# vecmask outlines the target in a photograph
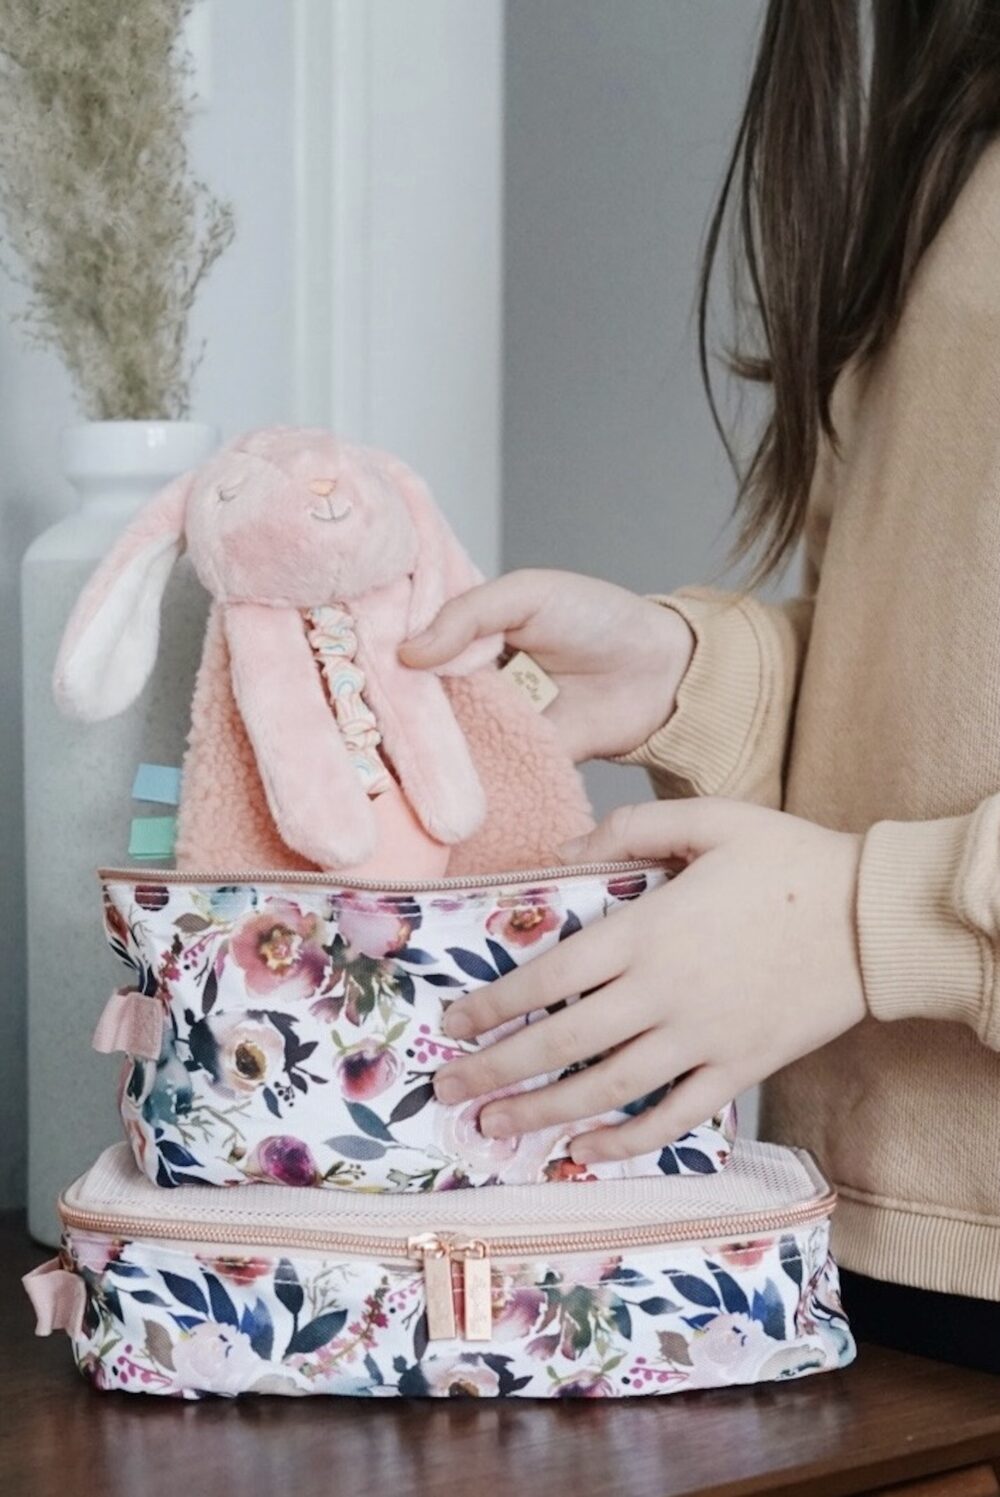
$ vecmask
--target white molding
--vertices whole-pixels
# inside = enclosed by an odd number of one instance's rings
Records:
[[[294,0],[295,94],[294,412],[296,421],[328,425],[356,439],[394,448],[420,468],[484,571],[496,570],[499,560],[501,349],[502,119],[502,0],[341,0]]]

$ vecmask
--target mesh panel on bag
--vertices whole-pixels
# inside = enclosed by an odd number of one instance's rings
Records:
[[[66,1192],[65,1201],[73,1209],[124,1217],[148,1217],[168,1228],[171,1222],[237,1225],[293,1231],[296,1227],[340,1233],[380,1236],[409,1235],[428,1231],[511,1236],[675,1224],[781,1210],[813,1202],[829,1188],[806,1153],[752,1140],[740,1140],[726,1169],[713,1175],[657,1177],[591,1182],[560,1182],[541,1185],[485,1186],[472,1190],[416,1195],[399,1194],[361,1195],[352,1192],[255,1184],[224,1190],[194,1185],[161,1190],[138,1172],[125,1142],[108,1148],[91,1169]]]

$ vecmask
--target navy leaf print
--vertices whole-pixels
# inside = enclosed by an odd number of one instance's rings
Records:
[[[672,1148],[668,1146],[661,1151],[658,1161],[658,1169],[665,1174],[679,1174],[679,1166]]]
[[[719,1297],[711,1286],[693,1275],[667,1270],[668,1275],[675,1290],[693,1303],[717,1309],[721,1306]]]
[[[122,1261],[108,1263],[106,1272],[122,1277],[141,1278],[147,1278],[148,1274],[145,1270],[135,1265],[126,1263]]]
[[[626,1104],[621,1110],[631,1116],[635,1116],[656,1105],[664,1098],[670,1088],[670,1084],[668,1083],[647,1094]]]
[[[424,965],[433,964],[436,960],[435,956],[428,952],[417,948],[404,947],[393,953],[396,960],[414,965]]]
[[[499,974],[487,961],[476,953],[459,947],[446,948],[448,953],[463,972],[479,981],[488,983],[496,980]]]
[[[429,1390],[425,1376],[419,1365],[407,1367],[403,1359],[400,1357],[395,1359],[394,1366],[399,1374],[397,1386],[397,1392],[399,1396],[417,1398],[426,1396]]]
[[[385,1142],[394,1142],[391,1132],[373,1110],[358,1102],[347,1102],[347,1108],[353,1121],[360,1130],[372,1138],[381,1140]]]
[[[171,1164],[182,1168],[197,1167],[199,1163],[196,1157],[180,1145],[173,1141],[165,1139],[160,1144],[160,1154]]]
[[[680,1308],[675,1302],[662,1297],[651,1297],[639,1302],[639,1308],[648,1315],[656,1316],[675,1312]]]
[[[209,974],[202,992],[202,1013],[206,1016],[212,1009],[216,1001],[218,989],[218,980],[214,968]]]
[[[559,941],[565,939],[581,929],[581,922],[574,912],[569,911],[559,933]]]
[[[516,970],[517,964],[503,946],[495,940],[487,938],[486,944],[500,974],[506,974]]]
[[[263,1300],[258,1297],[252,1308],[248,1306],[244,1309],[239,1328],[248,1338],[255,1353],[264,1360],[269,1360],[273,1347],[273,1327],[267,1307]]]
[[[277,1118],[281,1117],[280,1109],[276,1098],[270,1087],[264,1087],[262,1093],[265,1103],[269,1111]]]
[[[797,1242],[794,1236],[788,1235],[781,1238],[779,1246],[779,1254],[782,1268],[797,1286],[801,1286],[802,1278],[802,1260]]]
[[[205,1271],[203,1275],[206,1285],[213,1318],[216,1323],[239,1328],[239,1317],[228,1293],[218,1278]]]
[[[130,1292],[130,1296],[134,1301],[138,1303],[162,1307],[167,1307],[168,1302],[158,1295],[149,1290],[144,1289]]]
[[[281,1259],[276,1266],[274,1280],[274,1292],[277,1299],[296,1320],[301,1311],[304,1300],[304,1294],[292,1263],[286,1259]]]
[[[631,1318],[627,1305],[622,1301],[618,1301],[612,1311],[612,1318],[618,1331],[625,1340],[631,1339],[632,1327]]]
[[[171,1312],[171,1318],[178,1327],[183,1330],[191,1330],[204,1323],[204,1320],[196,1316],[188,1315],[178,1315]]]
[[[414,1327],[413,1351],[415,1360],[418,1364],[423,1358],[427,1350],[429,1335],[428,1325],[426,1313],[422,1313],[418,1318]]]
[[[690,1171],[694,1173],[707,1174],[715,1173],[715,1166],[711,1158],[699,1150],[677,1146],[675,1152],[680,1162]]]
[[[750,1309],[751,1316],[760,1323],[768,1336],[777,1339],[785,1339],[785,1313],[779,1290],[769,1278],[765,1283],[763,1291],[755,1290]]]
[[[377,1364],[369,1352],[364,1359],[364,1366],[372,1383],[376,1386],[380,1386],[384,1384],[384,1378]]]
[[[209,1318],[209,1307],[204,1295],[196,1284],[180,1275],[163,1270],[161,1277],[168,1290],[177,1301],[205,1317]]]
[[[442,973],[431,973],[422,975],[422,981],[436,987],[462,987],[463,985],[459,979],[450,974]]]
[[[326,1345],[337,1336],[347,1320],[347,1310],[339,1310],[321,1315],[295,1331],[288,1345],[285,1355],[302,1354],[313,1352]]]
[[[701,1313],[694,1316],[683,1316],[682,1318],[686,1324],[694,1330],[698,1330],[702,1329],[713,1321],[717,1316],[712,1313]]]
[[[413,1116],[421,1110],[434,1096],[434,1088],[432,1083],[428,1082],[421,1085],[403,1096],[390,1113],[389,1122],[393,1124],[400,1122]]]
[[[710,1262],[708,1265],[713,1275],[722,1298],[722,1302],[726,1310],[732,1314],[750,1314],[749,1305],[745,1293],[730,1274]]]
[[[191,1060],[196,1068],[200,1067],[215,1079],[218,1075],[218,1046],[215,1038],[206,1022],[201,1019],[190,1027],[188,1035],[188,1043]]]
[[[360,1161],[367,1161],[382,1158],[386,1152],[386,1146],[376,1139],[346,1135],[325,1140],[324,1145],[345,1158]]]

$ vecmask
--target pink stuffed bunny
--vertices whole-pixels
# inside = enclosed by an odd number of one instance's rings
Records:
[[[418,476],[389,454],[341,442],[323,429],[274,427],[242,435],[160,492],[131,524],[88,582],[69,620],[55,668],[55,697],[67,713],[94,722],[121,712],[133,702],[150,675],[157,651],[160,601],[169,572],[185,544],[197,574],[214,599],[196,695],[192,739],[184,774],[184,800],[212,795],[212,765],[204,750],[204,714],[216,703],[215,731],[229,713],[227,739],[247,778],[246,743],[250,745],[276,834],[271,866],[286,866],[279,849],[292,849],[300,866],[402,875],[441,873],[451,845],[470,839],[483,823],[486,799],[464,735],[436,675],[408,669],[396,658],[400,642],[429,622],[446,599],[481,581]],[[370,797],[348,749],[307,636],[308,612],[331,605],[345,608],[356,637],[356,661],[385,752],[385,792]],[[466,674],[495,660],[502,640],[480,640],[447,668],[451,674]],[[220,696],[219,676],[226,663],[240,725]],[[179,853],[190,819],[181,803]]]

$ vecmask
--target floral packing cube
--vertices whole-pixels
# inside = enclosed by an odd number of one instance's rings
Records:
[[[106,930],[113,949],[134,970],[135,988],[114,995],[95,1043],[128,1051],[119,1105],[139,1168],[162,1187],[199,1181],[222,1186],[253,1182],[407,1192],[650,1174],[711,1174],[728,1162],[734,1128],[733,1107],[661,1150],[632,1160],[585,1167],[573,1164],[567,1148],[579,1122],[501,1141],[481,1134],[477,1118],[486,1098],[446,1107],[433,1096],[433,1073],[447,1060],[474,1046],[450,1040],[441,1032],[441,1018],[452,999],[527,962],[591,922],[605,918],[665,879],[660,867],[628,866],[527,878],[504,876],[385,888],[339,885],[328,875],[269,876],[267,881],[227,884],[191,874],[105,873],[103,878]],[[628,1110],[637,1111],[652,1099],[637,1098]]]
[[[328,1194],[300,1188],[279,1194],[257,1185],[235,1193],[186,1186],[165,1194],[137,1173],[124,1145],[114,1146],[66,1193],[60,1207],[65,1229],[62,1253],[26,1278],[41,1332],[68,1331],[80,1371],[97,1387],[191,1399],[259,1393],[378,1396],[622,1397],[791,1379],[845,1365],[855,1355],[828,1243],[832,1191],[806,1155],[774,1146],[741,1141],[728,1170],[709,1177],[596,1182],[585,1190],[564,1184],[422,1196]]]

